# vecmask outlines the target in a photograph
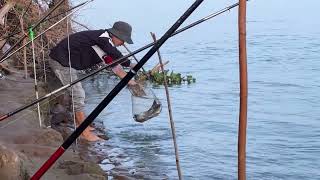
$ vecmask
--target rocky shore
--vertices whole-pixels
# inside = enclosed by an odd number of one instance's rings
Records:
[[[11,117],[0,122],[0,180],[22,180],[29,179],[63,142],[65,138],[71,134],[73,129],[73,122],[67,107],[59,98],[59,105],[48,103],[53,99],[51,98],[40,103],[42,116],[42,128],[39,124],[36,105],[16,114]],[[148,177],[151,173],[135,167],[124,167],[120,162],[123,155],[108,154],[108,148],[112,149],[107,142],[90,143],[79,140],[77,144],[67,150],[64,154],[41,179],[55,180],[74,179],[78,180],[103,179],[143,179],[166,179],[154,176]],[[13,111],[27,104],[35,99],[34,80],[32,77],[33,61],[33,53],[30,47],[16,53],[5,62],[0,64],[0,73],[4,73],[8,67],[12,73],[4,75],[0,74],[0,116]],[[6,22],[4,27],[0,25],[1,38],[0,43],[0,55],[10,48],[25,32],[15,34],[11,34],[32,24],[56,5],[59,1],[52,0],[48,5],[47,1],[22,1],[0,1],[0,7],[3,15],[8,14],[0,18],[1,22]],[[68,28],[66,21],[64,21],[45,33],[41,39],[34,41],[35,46],[37,73],[38,80],[45,80],[45,74],[50,72],[46,60],[48,57],[49,49],[62,39],[70,29],[75,32],[82,29],[76,25],[76,19],[72,17],[74,24]],[[39,33],[61,19],[61,14],[71,8],[69,1],[65,1],[61,6],[54,11],[49,20],[41,24],[41,29],[35,29],[35,34]],[[38,82],[40,97],[45,94],[60,87],[57,83],[60,80],[48,78],[49,83]],[[104,125],[100,122],[95,122],[96,133],[101,137],[106,140]]]
[[[0,122],[0,180],[24,180],[29,179],[35,172],[63,142],[63,133],[57,131],[51,128],[43,127],[40,129],[36,111],[34,106]],[[88,145],[79,143],[80,148],[75,151],[72,148],[64,153],[64,154],[42,178],[48,180],[68,180],[72,179],[81,180],[99,179],[103,180],[107,178],[106,174],[95,161],[98,161],[98,158],[94,159],[88,155]],[[3,115],[24,105],[29,101],[34,98],[34,81],[32,78],[28,79],[23,78],[23,74],[18,71],[6,76],[0,80],[0,114]]]

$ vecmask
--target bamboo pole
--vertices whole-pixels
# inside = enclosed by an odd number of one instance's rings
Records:
[[[35,47],[34,40],[34,35],[33,28],[30,28],[29,30],[29,34],[31,41],[32,54],[33,60],[33,66],[34,76],[35,92],[36,97],[37,101],[39,99],[38,84],[37,80],[36,63]],[[40,103],[37,103],[37,108],[39,123],[40,129],[42,126],[41,111],[40,107]]]
[[[161,69],[164,77],[164,83],[166,95],[168,108],[169,115],[171,128],[173,141],[174,143],[175,155],[176,159],[176,163],[179,179],[180,180],[182,180],[182,174],[180,166],[179,155],[178,147],[176,138],[175,127],[173,119],[171,104],[167,81],[164,69],[164,67],[161,55],[159,50],[158,48],[157,52]],[[151,35],[155,43],[157,41],[156,36],[155,34],[151,32]]]
[[[67,34],[68,58],[69,70],[70,80],[70,84],[73,81],[72,76],[72,71],[71,56],[70,39],[70,30],[72,30],[70,21],[70,17],[69,16],[66,20],[66,28]],[[74,97],[74,89],[72,85],[70,88],[71,95],[72,109],[72,117],[74,125],[74,129],[75,131],[77,127],[76,120],[75,108]],[[75,148],[73,150],[75,153],[75,149],[78,148],[78,142],[76,138],[75,140]]]
[[[44,82],[47,83],[46,65],[45,54],[44,41],[43,37],[45,36],[43,35],[40,36],[41,48],[41,52],[42,58],[43,68]],[[38,13],[40,19],[41,16],[41,8],[39,4],[38,9]],[[39,27],[40,33],[42,30],[42,24],[40,24]],[[24,45],[27,42],[23,42]]]
[[[238,17],[239,39],[239,60],[240,82],[240,108],[239,121],[238,144],[238,180],[246,180],[246,140],[247,118],[247,108],[248,88],[247,67],[247,63],[246,40],[246,0],[239,0],[239,12]]]
[[[25,75],[25,79],[29,78],[28,77],[27,61],[27,50],[25,46],[23,49],[23,60]],[[25,35],[26,32],[24,30],[24,21],[22,15],[20,18],[20,23],[22,35]],[[24,45],[27,41],[25,38],[23,41],[23,43]]]

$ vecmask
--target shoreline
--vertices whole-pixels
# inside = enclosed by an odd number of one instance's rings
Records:
[[[36,105],[0,122],[0,154],[2,161],[0,158],[0,165],[3,165],[0,169],[0,179],[25,180],[29,179],[63,142],[73,131],[73,121],[63,113],[58,113],[57,117],[61,122],[54,124],[49,123],[53,117],[52,111],[53,107],[50,108],[51,114],[41,121],[44,127],[46,123],[47,127],[39,128],[39,123]],[[106,135],[106,131],[102,121],[94,121],[95,132],[106,141],[90,142],[78,138],[76,147],[75,143],[57,160],[41,179],[51,180],[56,179],[66,180],[73,179],[77,180],[110,179],[124,180],[141,179],[169,179],[165,176],[157,175],[140,167],[127,167],[121,162],[123,154],[118,155],[111,152],[116,148],[111,146],[107,142],[109,138]],[[0,97],[2,100],[0,103],[0,115],[5,114],[25,105],[34,98],[34,79],[31,78],[25,79],[22,71],[9,67],[14,71],[9,75],[5,75],[5,79],[0,79]],[[45,83],[41,82],[39,84],[40,94],[39,98],[49,92],[43,88]],[[54,86],[47,89],[57,88],[57,84],[53,81],[49,79],[49,84]],[[42,114],[49,113],[49,108],[47,107],[41,111]],[[50,103],[46,100],[40,103],[41,107]]]

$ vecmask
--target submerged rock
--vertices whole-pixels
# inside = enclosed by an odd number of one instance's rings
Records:
[[[63,122],[67,122],[69,120],[67,119],[72,119],[69,112],[68,111],[66,107],[60,104],[55,104],[53,108],[52,106],[50,113],[51,111],[51,126],[54,126]]]

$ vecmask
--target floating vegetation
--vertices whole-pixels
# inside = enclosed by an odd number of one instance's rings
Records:
[[[163,73],[159,71],[154,72],[148,71],[148,73],[139,73],[137,77],[137,80],[141,82],[142,81],[150,80],[153,83],[157,85],[161,85],[164,84],[165,76],[166,78],[168,86],[169,85],[180,85],[184,83],[190,84],[196,82],[196,79],[191,75],[182,76],[182,74],[180,73],[176,73],[172,71],[167,70]]]

